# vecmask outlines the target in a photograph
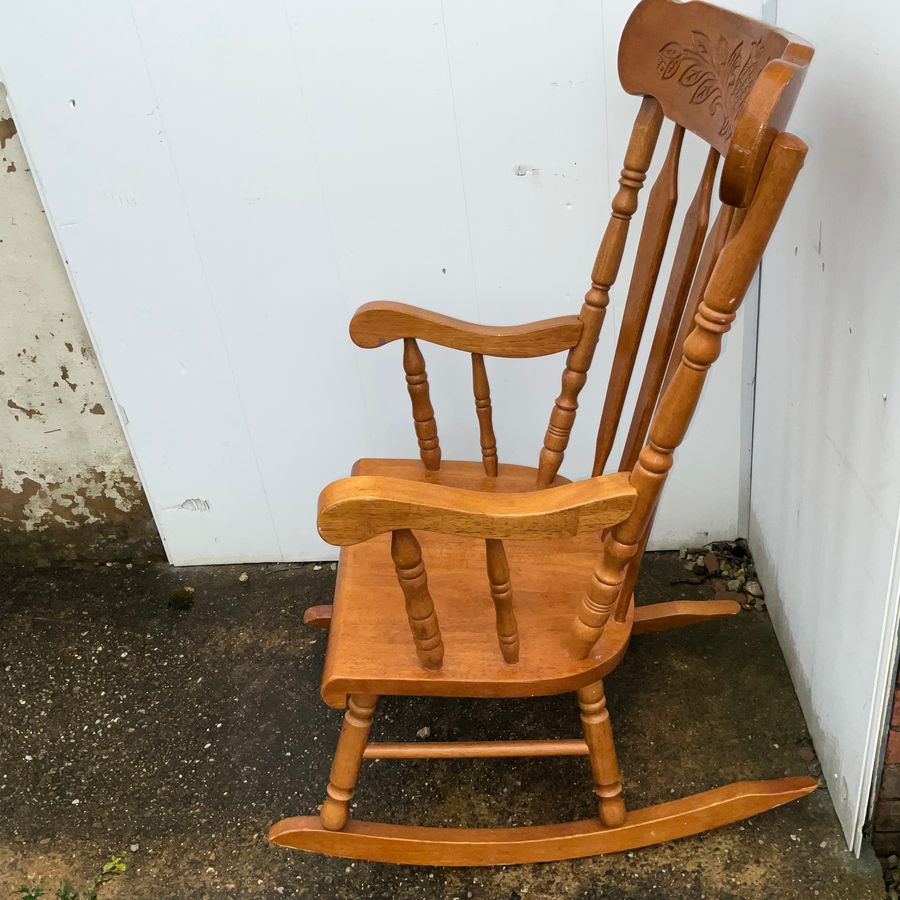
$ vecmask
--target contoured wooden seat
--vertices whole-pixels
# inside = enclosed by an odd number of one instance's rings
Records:
[[[306,622],[330,628],[322,691],[326,703],[347,709],[320,815],[285,819],[272,827],[269,839],[284,846],[357,858],[420,864],[477,865],[554,860],[644,846],[736,821],[809,793],[817,783],[808,777],[741,782],[641,810],[626,811],[602,680],[622,659],[632,635],[736,613],[740,607],[729,601],[659,603],[634,609],[633,588],[661,490],[715,360],[806,155],[804,143],[784,130],[813,50],[805,42],[771,27],[699,1],[640,0],[625,29],[619,49],[619,76],[626,91],[642,97],[610,217],[580,313],[520,326],[478,326],[400,303],[373,302],[358,309],[349,327],[355,344],[369,349],[401,340],[420,460],[365,459],[320,495],[318,526],[323,539],[341,548],[334,604],[308,610]],[[364,758],[526,756],[587,755],[598,800],[598,818],[560,825],[502,829],[447,829],[349,821],[349,807]],[[369,743],[368,736],[379,695],[524,697],[575,691],[584,735],[572,740],[401,744]],[[498,462],[485,356],[532,357],[568,351],[561,387],[535,468]],[[668,148],[649,195],[602,414],[592,475],[575,483],[558,475],[623,253],[629,225],[665,119],[672,121]],[[482,461],[443,461],[420,340],[470,352]],[[622,458],[614,472],[606,474],[677,205],[679,161],[686,131],[709,145],[696,193],[687,205]],[[710,226],[713,188],[718,180],[720,207]]]

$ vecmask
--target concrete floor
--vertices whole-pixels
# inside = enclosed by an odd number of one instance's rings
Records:
[[[860,900],[885,896],[879,866],[870,850],[857,862],[847,851],[825,791],[746,822],[660,847],[588,860],[494,869],[420,869],[319,858],[268,846],[265,836],[269,824],[287,815],[312,813],[321,800],[341,713],[324,707],[317,690],[327,635],[300,624],[305,607],[331,599],[332,565],[225,567],[174,570],[164,565],[119,565],[0,570],[0,831],[0,896],[9,896],[24,881],[40,881],[51,895],[61,876],[84,883],[111,854],[127,853],[128,869],[100,897],[157,898],[245,897],[388,898],[812,898]],[[758,611],[682,630],[638,637],[606,686],[630,805],[658,802],[739,779],[818,772],[797,702],[767,615]],[[585,760],[378,762],[363,767],[356,813],[365,818],[449,825],[525,824],[591,816],[594,808]],[[573,697],[510,702],[386,699],[376,717],[375,739],[415,740],[416,730],[428,726],[432,739],[578,736],[580,726]],[[710,596],[707,586],[670,586],[684,572],[675,554],[649,555],[638,591],[641,601]],[[173,608],[170,594],[181,584],[196,588],[190,609]]]

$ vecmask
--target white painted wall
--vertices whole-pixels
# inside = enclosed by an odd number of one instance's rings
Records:
[[[347,340],[346,323],[358,304],[372,298],[401,299],[481,322],[512,323],[578,310],[637,102],[621,93],[615,77],[615,50],[631,1],[358,0],[337,4],[292,0],[237,4],[99,0],[90,4],[4,4],[0,61],[19,128],[171,560],[177,564],[332,557],[314,533],[318,490],[362,455],[416,454],[397,347],[360,352]],[[656,525],[656,547],[734,535],[738,529],[743,335],[736,328],[679,461]],[[501,460],[534,464],[564,361],[558,358],[490,364]],[[445,458],[477,458],[476,428],[465,355],[426,349]],[[564,472],[577,478],[587,473],[624,290],[615,295]],[[759,14],[759,0],[739,0],[737,8]]]
[[[49,560],[158,556],[159,550],[150,515],[122,431],[48,224],[4,94],[0,92],[0,317],[0,491],[0,563],[32,564]]]
[[[875,765],[885,697],[895,656],[897,585],[892,569],[900,503],[900,305],[897,301],[900,266],[897,247],[900,230],[900,125],[895,114],[900,66],[894,47],[900,28],[900,7],[871,0],[823,5],[815,0],[778,0],[778,25],[808,37],[818,48],[791,127],[812,144],[808,160],[763,264],[751,504],[751,545],[765,586],[770,609],[847,839],[858,844]]]

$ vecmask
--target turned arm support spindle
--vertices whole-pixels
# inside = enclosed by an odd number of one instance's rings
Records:
[[[441,633],[427,581],[427,576],[419,543],[410,529],[399,529],[392,532],[391,552],[400,586],[404,596],[409,623],[418,657],[424,667],[428,669],[439,669],[442,664],[444,649]]]
[[[491,594],[495,606],[497,635],[502,655],[506,663],[517,663],[519,658],[519,639],[517,622],[514,611],[510,572],[504,546],[501,540],[486,539],[486,554],[487,570]]]

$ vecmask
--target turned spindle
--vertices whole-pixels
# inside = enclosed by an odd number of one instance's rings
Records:
[[[377,699],[375,695],[353,694],[348,697],[348,705],[332,764],[329,783],[326,789],[326,799],[320,810],[320,818],[323,828],[330,831],[338,831],[344,828],[349,818],[349,804],[355,792],[360,767],[371,726]]]
[[[479,422],[480,440],[483,464],[486,475],[496,477],[498,473],[498,460],[496,442],[493,428],[490,389],[483,356],[482,354],[472,353],[473,392],[475,399],[476,414]]]
[[[648,96],[643,99],[631,136],[619,182],[620,186],[612,202],[611,217],[597,254],[591,277],[591,286],[585,296],[580,315],[583,327],[579,341],[569,352],[562,380],[561,391],[555,402],[539,459],[538,484],[543,487],[552,483],[562,462],[576,414],[579,394],[586,381],[609,300],[609,291],[616,278],[621,261],[631,218],[637,208],[637,197],[646,177],[664,115],[658,101]]]
[[[606,827],[616,827],[624,824],[626,813],[625,803],[622,794],[621,777],[614,744],[611,725],[602,680],[578,690],[578,700],[585,741],[588,746],[595,793],[598,797],[599,817]]]
[[[496,614],[496,627],[500,649],[506,663],[517,663],[519,658],[519,639],[517,622],[514,611],[510,572],[504,546],[501,540],[486,539],[486,550],[487,572]]]
[[[430,470],[438,470],[440,466],[441,454],[434,412],[430,399],[429,385],[423,356],[416,340],[407,337],[404,341],[403,362],[408,390],[412,406],[414,425],[422,461],[425,467]]]
[[[419,542],[408,528],[392,531],[391,552],[400,586],[404,595],[408,619],[418,657],[424,668],[437,669],[441,667],[444,649],[439,625],[427,584],[427,576]]]

